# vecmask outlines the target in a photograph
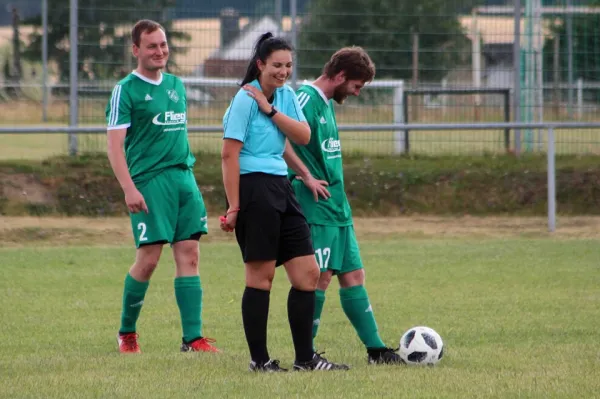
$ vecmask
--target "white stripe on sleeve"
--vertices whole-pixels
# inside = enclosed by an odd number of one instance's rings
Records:
[[[116,85],[112,93],[110,104],[111,109],[109,114],[108,123],[109,126],[116,126],[118,122],[119,114],[119,106],[121,90],[122,85]]]

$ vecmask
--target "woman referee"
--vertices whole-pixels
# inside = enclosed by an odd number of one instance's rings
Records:
[[[229,207],[225,216],[221,218],[221,228],[226,231],[234,231],[244,260],[246,286],[242,299],[242,318],[251,358],[249,370],[269,372],[288,371],[279,365],[279,361],[270,358],[267,348],[267,326],[270,292],[276,267],[283,264],[292,286],[289,293],[287,307],[295,353],[294,370],[348,370],[347,366],[329,362],[312,349],[312,327],[315,299],[315,291],[319,275],[308,225],[287,178],[287,165],[282,157],[287,139],[299,145],[306,145],[310,139],[310,130],[292,89],[285,84],[291,73],[292,61],[292,48],[286,41],[267,32],[259,38],[240,89],[231,102],[223,118],[224,136],[222,151],[222,173]]]

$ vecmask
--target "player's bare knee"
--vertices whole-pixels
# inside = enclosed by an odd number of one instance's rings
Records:
[[[178,276],[191,276],[195,275],[199,273],[198,262],[198,257],[186,257],[184,258],[180,258],[176,263],[177,272]]]
[[[137,250],[135,262],[130,271],[131,275],[135,278],[141,281],[146,281],[150,279],[159,262],[162,250],[162,245],[149,245],[147,246],[142,246]]]
[[[152,275],[158,264],[158,259],[147,257],[145,258],[138,258],[130,270],[130,274],[135,278],[140,281],[146,281],[150,279]]]
[[[194,275],[198,274],[199,256],[199,248],[197,242],[192,241],[178,242],[173,247],[173,254],[176,265],[178,275],[181,276]]]
[[[159,257],[157,256],[147,256],[142,259],[140,263],[143,268],[148,270],[150,271],[154,271],[158,265],[159,261]]]
[[[260,281],[260,285],[265,288],[262,289],[270,291],[271,289],[274,278],[274,274],[269,274],[265,276],[264,276],[261,277]]]
[[[309,284],[309,290],[316,290],[320,277],[320,270],[315,264],[315,267],[310,268],[308,273],[307,274],[307,284]]]
[[[266,278],[263,276],[247,276],[246,279],[246,286],[249,287],[258,289],[266,291],[270,291],[272,287],[272,279]]]
[[[350,272],[341,274],[338,276],[340,287],[345,288],[361,285],[364,285],[365,280],[365,276],[364,269],[358,269]]]
[[[252,263],[247,263],[245,268],[246,272],[246,286],[249,287],[269,291],[271,290],[272,284],[275,274],[275,268],[274,264],[262,262],[250,262]]]
[[[302,280],[298,281],[298,280],[291,284],[294,288],[300,291],[315,291],[317,286],[316,284],[312,284],[311,281],[306,280]]]
[[[293,287],[302,291],[312,291],[316,290],[319,280],[320,271],[314,260],[314,256],[307,256],[294,262],[294,265],[286,268],[288,271],[288,276]]]
[[[331,282],[332,277],[332,273],[331,271],[321,272],[320,274],[317,286],[317,289],[324,291],[327,290],[327,289]]]
[[[308,282],[306,283],[308,284],[307,291],[312,291],[316,290],[318,285],[319,285],[319,277],[321,274],[321,272],[318,267],[310,270]]]

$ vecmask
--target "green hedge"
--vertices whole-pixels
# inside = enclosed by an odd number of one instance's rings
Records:
[[[525,156],[518,158],[508,156],[446,157],[382,157],[344,156],[346,187],[355,215],[441,214],[456,215],[489,215],[496,214],[545,215],[547,190],[546,161],[545,156]],[[121,189],[113,175],[105,155],[98,154],[75,157],[59,157],[39,162],[19,161],[0,163],[0,213],[5,215],[44,214],[98,216],[126,215]],[[600,214],[600,158],[593,156],[557,157],[557,197],[559,214]],[[221,212],[224,205],[224,191],[221,179],[220,158],[214,154],[197,154],[196,177],[210,212]],[[33,203],[24,197],[6,195],[6,189],[17,175],[26,177],[48,193],[50,200]]]

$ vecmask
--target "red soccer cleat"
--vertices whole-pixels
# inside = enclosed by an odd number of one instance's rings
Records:
[[[204,337],[193,341],[189,343],[182,342],[181,348],[181,352],[210,352],[219,353],[222,351],[212,345],[216,340],[209,338]]]
[[[117,337],[118,344],[120,353],[141,353],[141,350],[139,346],[137,341],[138,335],[137,333],[128,333],[126,334],[118,334]]]

